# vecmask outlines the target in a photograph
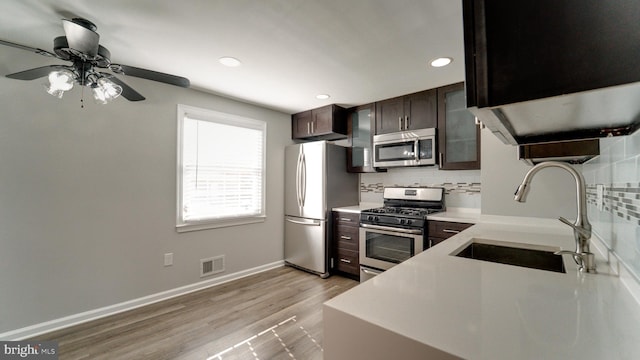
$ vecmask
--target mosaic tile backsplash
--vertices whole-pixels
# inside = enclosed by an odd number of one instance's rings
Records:
[[[398,186],[418,186],[441,187],[445,188],[445,203],[447,207],[459,207],[480,209],[481,203],[481,192],[480,171],[476,170],[454,171],[441,171],[434,167],[417,167],[413,168],[405,168],[389,169],[387,173],[372,173],[362,174],[360,188],[362,202],[377,202],[381,203],[383,200],[383,187]]]
[[[626,266],[640,283],[640,131],[630,136],[601,139],[600,144],[600,156],[593,159],[583,165],[582,170],[587,186],[587,212],[595,234],[605,242],[609,248]],[[602,210],[598,208],[597,185],[603,185]]]

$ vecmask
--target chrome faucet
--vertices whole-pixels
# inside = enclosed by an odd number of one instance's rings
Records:
[[[574,251],[561,250],[555,254],[571,254],[578,265],[581,271],[592,272],[596,272],[596,267],[594,258],[594,254],[590,252],[590,245],[589,240],[591,236],[591,225],[588,220],[587,213],[585,182],[583,176],[571,166],[565,163],[554,161],[546,161],[538,164],[530,169],[525,176],[521,184],[517,189],[515,193],[514,200],[525,203],[529,185],[534,175],[540,170],[544,168],[553,167],[561,168],[567,171],[574,177],[576,184],[577,206],[577,220],[573,223],[562,217],[558,218],[561,222],[573,228],[576,246]]]

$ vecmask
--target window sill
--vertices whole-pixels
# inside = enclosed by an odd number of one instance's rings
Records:
[[[211,229],[235,226],[238,226],[256,223],[261,223],[266,220],[266,216],[252,216],[254,217],[236,218],[213,221],[211,221],[196,223],[192,223],[182,224],[176,225],[176,231],[179,233]]]

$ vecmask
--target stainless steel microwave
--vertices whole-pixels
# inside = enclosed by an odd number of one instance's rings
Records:
[[[374,167],[389,167],[412,166],[436,165],[436,128],[423,129],[376,135],[373,138],[373,163]]]

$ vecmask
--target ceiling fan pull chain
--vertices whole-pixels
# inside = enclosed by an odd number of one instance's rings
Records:
[[[81,69],[81,108],[84,109],[84,91],[85,85],[84,87],[85,77],[85,70],[84,63]]]

